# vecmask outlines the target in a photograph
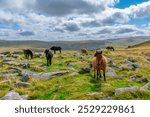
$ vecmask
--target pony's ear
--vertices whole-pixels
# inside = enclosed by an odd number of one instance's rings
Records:
[[[97,50],[94,54],[94,57],[96,57],[98,52]]]
[[[99,53],[102,54],[104,52],[102,51]]]

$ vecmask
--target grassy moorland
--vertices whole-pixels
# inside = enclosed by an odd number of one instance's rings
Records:
[[[42,53],[42,57],[38,58],[38,57],[28,61],[30,68],[23,68],[23,66],[8,65],[3,63],[5,57],[0,57],[0,98],[4,96],[8,91],[13,90],[21,95],[28,95],[28,100],[73,100],[71,99],[80,100],[90,100],[107,99],[107,97],[111,97],[111,99],[150,99],[150,89],[146,90],[128,91],[121,93],[115,95],[115,89],[120,88],[137,86],[140,87],[144,86],[147,83],[139,81],[141,77],[146,77],[150,82],[150,62],[146,59],[150,54],[150,46],[144,47],[142,44],[142,47],[126,49],[118,49],[115,51],[111,51],[103,50],[104,55],[108,58],[108,66],[115,70],[117,75],[113,76],[107,76],[107,82],[104,82],[103,79],[98,79],[100,80],[93,79],[93,71],[86,72],[82,71],[81,67],[89,67],[89,64],[93,55],[94,51],[89,51],[89,55],[83,55],[78,51],[63,51],[62,54],[57,53],[53,59],[52,65],[48,67],[46,65],[46,61],[43,51],[37,53]],[[6,71],[10,70],[10,67],[16,67],[28,70],[39,73],[40,72],[53,72],[67,70],[69,71],[69,73],[46,80],[38,79],[30,77],[29,81],[30,85],[26,87],[15,87],[14,84],[20,80],[21,76],[19,70],[14,72],[19,74],[14,78],[5,78]],[[139,68],[132,70],[123,61],[133,59]],[[20,63],[24,58],[23,54],[19,54],[19,58],[14,58],[10,56],[6,58],[11,58],[13,62]],[[135,75],[139,77],[135,81],[131,81],[130,77]],[[7,52],[8,51],[12,52],[17,50],[14,48],[7,48]],[[0,51],[6,51],[6,48],[1,48]],[[1,83],[6,80],[10,80],[10,82]]]

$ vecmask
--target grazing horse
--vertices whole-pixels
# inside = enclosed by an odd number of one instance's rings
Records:
[[[112,46],[107,46],[106,48],[107,50],[111,50],[115,51],[114,47]]]
[[[106,81],[106,76],[105,75],[107,63],[107,59],[106,58],[102,53],[102,51],[96,51],[94,55],[94,58],[92,60],[92,65],[94,72],[94,77],[95,79],[95,75],[97,78],[97,80],[98,80],[99,75],[101,79],[102,76],[101,75],[101,69],[103,71],[104,81]],[[96,75],[97,74],[97,76]]]
[[[25,59],[29,59],[29,55],[30,56],[32,60],[33,58],[33,52],[29,49],[23,49]]]
[[[45,54],[47,61],[47,66],[52,64],[52,60],[53,56],[52,52],[51,52],[47,49],[45,50]]]
[[[56,51],[60,51],[61,54],[61,49],[63,48],[60,47],[52,46],[50,49],[54,51],[54,54],[56,54]]]
[[[89,55],[88,54],[88,53],[87,49],[83,48],[81,50],[82,55],[83,54]]]

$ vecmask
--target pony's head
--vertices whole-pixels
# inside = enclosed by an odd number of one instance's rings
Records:
[[[45,51],[45,54],[48,54],[49,52],[49,50],[47,48]]]
[[[102,56],[102,53],[104,52],[100,51],[96,51],[94,55],[94,57]]]

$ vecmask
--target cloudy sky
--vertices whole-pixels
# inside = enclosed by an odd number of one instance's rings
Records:
[[[34,40],[32,39],[39,40],[53,41],[56,40],[98,40],[111,38],[115,38],[135,36],[150,36],[150,0],[0,0],[0,40]]]

